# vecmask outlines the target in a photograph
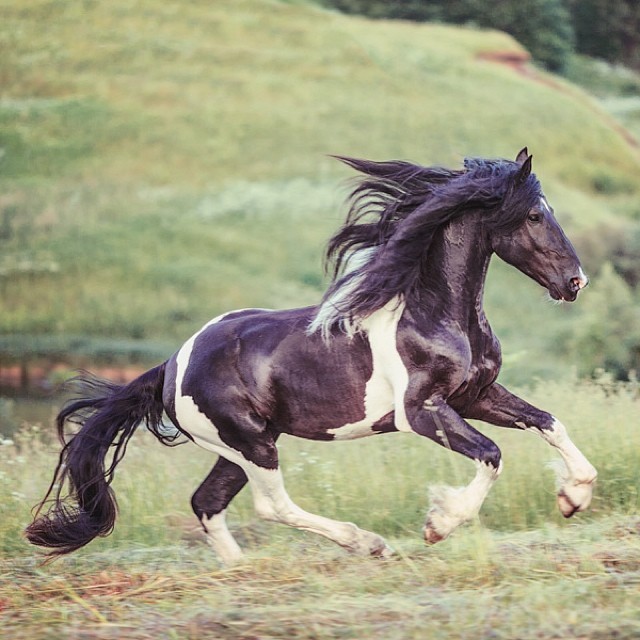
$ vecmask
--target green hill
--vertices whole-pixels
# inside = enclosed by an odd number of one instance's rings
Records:
[[[529,67],[497,63],[490,54],[522,58],[523,49],[506,34],[436,25],[370,21],[321,10],[311,4],[256,0],[100,2],[4,1],[0,29],[0,333],[6,358],[29,349],[47,351],[46,342],[82,345],[91,357],[93,338],[104,356],[104,339],[113,340],[113,353],[129,353],[128,341],[173,348],[212,315],[231,308],[250,306],[298,306],[318,300],[324,285],[320,264],[323,245],[341,217],[342,181],[350,173],[326,155],[335,154],[457,165],[465,155],[512,156],[525,144],[533,152],[535,169],[566,228],[581,237],[600,225],[615,225],[640,213],[639,156],[636,147],[590,97],[573,85]],[[548,335],[578,318],[579,310],[548,308],[536,287],[498,267],[488,294],[491,317],[511,350],[521,352],[523,347],[553,351]],[[526,371],[547,371],[553,365],[524,363]]]

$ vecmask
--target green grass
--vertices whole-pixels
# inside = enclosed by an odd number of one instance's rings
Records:
[[[113,482],[121,512],[113,535],[51,565],[39,566],[38,553],[21,538],[21,530],[29,520],[29,507],[45,492],[58,448],[49,444],[46,429],[27,428],[0,448],[0,632],[16,638],[180,638],[364,638],[635,638],[640,632],[640,477],[636,457],[640,448],[638,390],[633,384],[614,384],[605,377],[594,383],[541,383],[523,395],[558,415],[569,427],[573,439],[600,471],[592,510],[566,521],[556,512],[553,475],[546,462],[558,456],[533,435],[482,426],[502,447],[505,469],[477,519],[434,547],[424,547],[420,534],[429,483],[468,483],[473,471],[469,463],[429,442],[402,433],[348,443],[312,443],[284,437],[281,448],[285,479],[292,497],[303,507],[326,516],[351,520],[386,536],[398,553],[389,561],[357,558],[320,537],[256,520],[246,490],[237,498],[230,511],[230,526],[247,553],[247,560],[235,568],[222,569],[205,543],[189,507],[189,495],[214,462],[211,455],[189,444],[174,449],[162,448],[148,433],[137,434]]]
[[[474,476],[471,463],[428,441],[403,434],[397,434],[351,442],[319,443],[284,437],[280,445],[281,461],[291,496],[305,508],[337,518],[350,520],[384,535],[418,535],[427,505],[427,486],[434,483],[465,484]],[[605,377],[596,382],[539,383],[535,389],[521,394],[533,403],[554,413],[567,424],[575,442],[601,471],[592,511],[579,517],[585,519],[621,512],[636,513],[639,506],[640,473],[634,459],[640,443],[636,424],[639,415],[636,384],[615,385]],[[130,543],[150,544],[178,542],[183,532],[180,526],[167,526],[170,521],[191,523],[189,497],[215,460],[210,454],[188,443],[177,448],[162,448],[149,433],[139,432],[120,468],[114,485],[122,511],[115,535],[94,544],[103,549]],[[529,434],[482,425],[482,429],[502,447],[505,469],[482,510],[482,524],[494,530],[520,530],[563,522],[555,507],[555,481],[546,463],[558,457],[543,441]],[[20,529],[29,519],[29,508],[43,495],[53,470],[58,444],[50,442],[50,429],[41,425],[20,431],[0,448],[0,474],[1,504],[0,549],[10,553],[30,554],[32,550],[20,538]],[[243,492],[232,505],[230,521],[242,529],[256,521],[248,492]],[[263,525],[259,528],[278,536],[279,527]]]
[[[572,57],[566,71],[568,78],[572,81],[582,86],[599,99],[600,104],[628,129],[636,138],[640,138],[640,106],[639,102],[640,86],[640,75],[632,70],[622,67],[609,64],[604,61],[592,59],[577,55]]]
[[[341,220],[342,180],[350,174],[326,154],[334,153],[457,165],[464,155],[513,156],[525,143],[535,153],[534,166],[571,237],[590,234],[595,226],[639,216],[638,153],[612,125],[611,117],[581,89],[541,72],[528,76],[477,57],[488,51],[520,51],[519,45],[503,33],[434,25],[369,21],[328,12],[309,4],[256,0],[208,3],[144,2],[73,3],[38,0],[28,3],[5,0],[0,31],[0,331],[25,353],[32,353],[31,335],[86,337],[90,357],[92,340],[145,341],[140,351],[154,353],[154,344],[176,346],[217,312],[248,306],[287,307],[316,302],[326,284],[320,269],[322,246]],[[522,341],[520,325],[508,320],[525,296],[535,296],[528,332],[571,321],[544,306],[536,291],[496,269],[490,313],[507,337],[507,350],[516,353],[537,339]],[[527,375],[544,375],[562,365],[547,345]]]

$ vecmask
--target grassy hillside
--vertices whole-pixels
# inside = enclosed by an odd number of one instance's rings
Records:
[[[88,339],[131,340],[174,346],[215,313],[237,307],[303,305],[317,300],[324,286],[320,266],[322,245],[340,220],[341,182],[349,173],[326,155],[336,153],[381,159],[404,158],[423,163],[458,164],[464,155],[513,156],[525,143],[535,155],[534,166],[562,220],[575,234],[585,234],[596,225],[640,215],[639,155],[596,103],[576,87],[536,71],[524,74],[480,56],[494,51],[523,53],[515,41],[498,32],[349,18],[305,4],[255,0],[180,3],[174,0],[108,3],[4,0],[0,30],[0,328],[7,351],[29,349],[31,335],[63,337],[92,351]],[[525,319],[525,345],[547,345],[555,324],[565,325],[581,311],[552,309],[543,304],[539,288],[497,268],[488,295],[492,319],[507,340],[507,349],[520,354]]]

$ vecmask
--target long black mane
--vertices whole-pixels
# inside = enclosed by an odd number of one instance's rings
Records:
[[[311,330],[321,329],[325,336],[336,323],[349,323],[366,317],[398,296],[406,300],[418,299],[424,281],[429,275],[423,267],[437,231],[454,219],[472,211],[481,211],[483,223],[490,230],[500,229],[506,232],[522,224],[531,208],[541,197],[539,181],[529,171],[523,176],[521,162],[467,158],[462,169],[453,170],[440,167],[425,167],[402,161],[379,162],[343,157],[337,158],[365,175],[351,193],[349,210],[344,224],[329,241],[326,253],[327,266],[332,265],[332,282],[324,296]]]

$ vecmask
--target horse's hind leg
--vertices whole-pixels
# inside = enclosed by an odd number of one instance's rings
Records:
[[[193,510],[204,529],[208,543],[213,549],[224,564],[231,565],[242,558],[242,552],[229,530],[226,523],[226,508],[231,501],[245,485],[248,479],[242,468],[224,458],[220,457],[206,478],[194,493],[191,501]]]
[[[256,511],[260,517],[319,534],[356,553],[379,556],[389,555],[391,550],[380,536],[360,529],[353,524],[336,521],[309,513],[294,504],[286,492],[278,462],[278,455],[275,441],[277,436],[274,432],[264,429],[264,425],[253,415],[246,416],[242,422],[236,414],[232,420],[221,415],[215,416],[214,421],[200,413],[194,413],[189,420],[184,419],[180,421],[182,425],[190,423],[188,432],[196,444],[221,455],[225,462],[220,461],[196,493],[194,507],[199,509],[205,514],[216,512],[203,523],[209,534],[209,540],[224,561],[233,561],[239,558],[239,549],[224,524],[224,508],[244,484],[245,478],[241,472],[247,475],[252,492]],[[225,422],[227,436],[241,434],[245,436],[237,442],[243,445],[243,451],[231,447],[219,437],[215,424]],[[233,433],[230,428],[231,424],[235,428]]]
[[[351,523],[338,521],[306,512],[294,503],[285,490],[282,475],[279,469],[267,469],[254,466],[247,470],[257,513],[262,518],[319,534],[335,542],[344,548],[354,553],[384,557],[392,554],[392,550],[387,545],[383,538],[375,534],[361,529]]]

